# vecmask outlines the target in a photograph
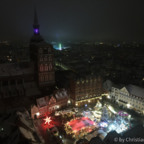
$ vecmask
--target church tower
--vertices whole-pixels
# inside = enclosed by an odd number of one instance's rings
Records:
[[[55,75],[54,58],[54,50],[52,45],[45,42],[43,38],[41,37],[39,28],[40,28],[38,21],[37,11],[35,9],[34,16],[33,33],[33,35],[30,41],[30,56],[31,60],[34,64],[35,70],[34,68],[35,73],[35,77],[40,88],[44,90],[50,89],[48,88],[52,86],[55,84]]]

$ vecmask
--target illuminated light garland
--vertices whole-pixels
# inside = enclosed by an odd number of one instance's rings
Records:
[[[94,122],[93,124],[89,126],[83,127],[79,130],[80,129],[76,129],[74,130],[70,125],[70,123],[75,120],[86,120],[90,118],[84,117],[80,118],[82,117],[78,117],[74,119],[72,119],[69,123],[68,121],[65,125],[65,130],[67,134],[71,134],[73,138],[77,138],[75,139],[82,137],[92,131],[96,126],[96,125]]]

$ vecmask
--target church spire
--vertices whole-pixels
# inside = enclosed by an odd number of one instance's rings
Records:
[[[33,27],[34,35],[39,35],[39,27],[38,20],[37,11],[35,7],[34,12],[34,22]]]
[[[35,7],[34,12],[34,24],[38,25],[38,20],[37,11]]]

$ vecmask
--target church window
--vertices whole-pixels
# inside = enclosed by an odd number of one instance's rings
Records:
[[[47,57],[45,55],[44,60],[45,61],[47,61]]]
[[[44,80],[44,76],[42,74],[40,77],[40,81],[43,82]]]
[[[45,75],[45,81],[48,81],[48,75]]]
[[[41,64],[40,66],[40,70],[42,73],[43,69],[43,64]]]
[[[48,66],[49,65],[45,64],[45,71],[48,71]]]
[[[52,64],[50,62],[49,66],[49,70],[52,70]]]

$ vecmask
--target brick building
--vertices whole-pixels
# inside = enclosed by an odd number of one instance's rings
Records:
[[[54,53],[53,46],[50,44],[46,43],[40,34],[38,20],[36,11],[35,10],[34,18],[33,31],[33,35],[30,41],[30,61],[27,61],[22,63],[18,62],[12,63],[8,63],[0,64],[0,99],[2,99],[10,97],[20,97],[31,96],[33,96],[31,97],[44,95],[54,87],[55,81],[55,76],[54,57]]]
[[[64,89],[58,89],[60,90],[56,90],[52,95],[39,98],[36,100],[37,104],[37,106],[33,106],[31,109],[32,115],[32,117],[33,119],[35,114],[36,116],[38,112],[39,114],[37,115],[41,116],[45,115],[47,113],[51,113],[62,108],[66,107],[68,105],[69,97],[69,96],[66,90]]]
[[[73,80],[71,81],[70,88],[71,97],[73,104],[77,105],[75,106],[80,106],[82,105],[96,102],[101,96],[101,95],[103,92],[102,83],[102,79],[99,77],[85,77],[87,78]]]

